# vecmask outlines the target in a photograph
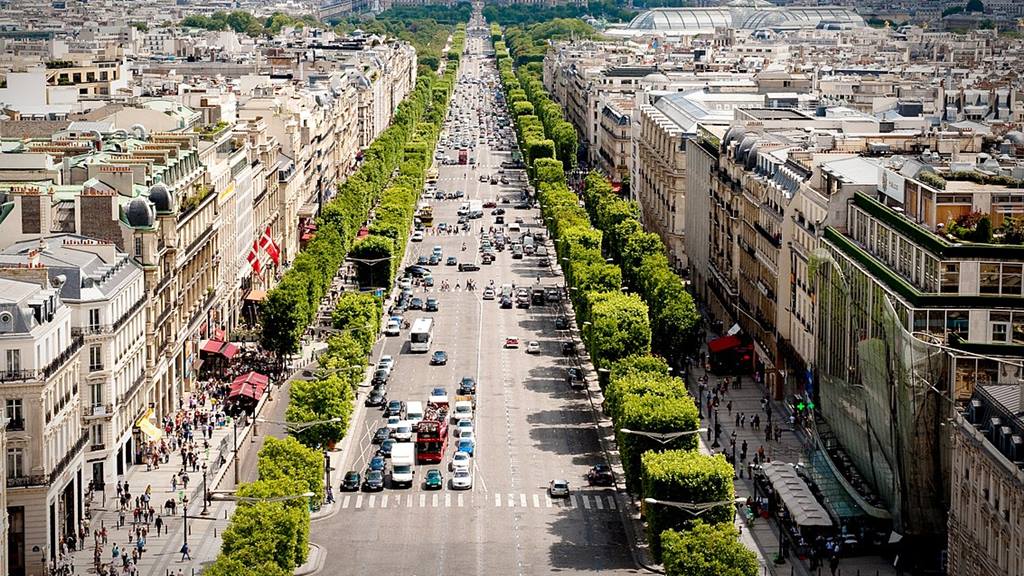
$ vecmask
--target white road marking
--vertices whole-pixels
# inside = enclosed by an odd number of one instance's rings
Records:
[[[369,497],[368,504],[367,508],[373,508],[375,504],[376,496],[377,495],[370,495]]]
[[[447,508],[451,506],[451,494],[449,493],[445,493],[444,505]]]
[[[520,503],[521,507],[527,507],[527,498],[526,494],[521,493],[520,496]]]
[[[576,501],[576,496],[574,495],[570,495],[570,496],[566,501],[568,508],[573,509],[577,508]]]
[[[497,493],[495,495],[495,507],[501,507],[501,495]]]
[[[590,509],[590,504],[589,497],[586,495],[581,495],[580,497],[582,501],[583,507],[588,510]]]
[[[411,494],[407,495],[407,501],[406,499],[407,505],[407,507],[412,507],[413,503],[413,499]]]
[[[387,494],[383,494],[381,498],[381,508],[387,508],[388,504],[388,496]]]
[[[438,493],[437,495],[436,493],[432,495],[432,507],[437,507],[438,505]]]
[[[608,496],[609,509],[613,510],[617,509],[617,507],[616,500],[614,495],[609,495],[611,496]]]
[[[356,497],[355,508],[356,508],[358,509],[362,507],[363,496],[361,494]]]
[[[515,505],[514,494],[508,494],[508,507],[515,507]]]
[[[346,495],[343,499],[341,508],[345,509],[349,508],[348,507],[350,502],[351,496]]]
[[[457,506],[461,508],[464,505],[463,494],[459,493],[457,496]]]
[[[545,493],[544,497],[545,499],[545,505],[547,508],[551,508],[553,504],[551,499],[549,495]]]
[[[595,501],[596,507],[599,511],[604,509],[602,498],[599,494],[595,496]]]
[[[424,494],[420,494],[419,503],[419,507],[425,507],[426,503],[426,495]]]
[[[532,497],[533,504],[534,508],[540,508],[539,497],[537,494],[533,494]]]

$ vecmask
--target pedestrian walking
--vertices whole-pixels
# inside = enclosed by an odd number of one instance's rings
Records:
[[[191,561],[192,559],[190,555],[190,548],[187,543],[183,543],[180,549],[182,555],[181,560],[183,563],[187,559]],[[180,574],[180,569],[179,572]]]
[[[726,405],[728,412],[731,417],[732,414],[732,402],[733,401],[729,400]]]

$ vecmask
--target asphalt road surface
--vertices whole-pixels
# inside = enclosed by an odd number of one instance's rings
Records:
[[[312,525],[312,539],[328,552],[322,573],[382,575],[473,574],[506,575],[568,573],[636,573],[612,489],[587,487],[584,476],[592,465],[604,462],[587,394],[570,390],[564,380],[569,360],[561,355],[561,343],[570,334],[554,329],[561,305],[532,306],[528,309],[501,309],[497,300],[483,300],[480,295],[489,282],[529,287],[539,278],[544,285],[561,286],[565,283],[556,267],[543,267],[536,255],[514,260],[508,249],[497,253],[496,261],[475,272],[461,272],[443,263],[432,268],[436,286],[427,293],[417,286],[415,296],[439,298],[438,312],[407,311],[404,317],[411,322],[424,315],[435,318],[432,351],[443,350],[450,356],[446,366],[431,366],[430,355],[409,353],[408,332],[381,340],[374,355],[390,354],[397,360],[388,388],[388,399],[426,401],[432,387],[445,387],[452,400],[463,375],[477,379],[476,450],[472,468],[473,488],[459,491],[451,489],[448,465],[456,443],[450,440],[444,461],[438,465],[417,465],[413,488],[387,488],[380,493],[341,492],[338,485],[346,469],[363,472],[376,450],[370,436],[385,423],[381,409],[360,407],[352,424],[353,443],[331,476],[338,502],[334,514]],[[466,40],[471,56],[464,58],[446,132],[450,140],[459,129],[476,143],[468,152],[479,165],[439,165],[439,191],[464,191],[466,199],[432,201],[435,223],[456,223],[459,204],[468,199],[498,202],[509,224],[522,217],[524,230],[540,228],[539,209],[513,209],[526,183],[516,180],[514,171],[507,171],[508,185],[479,182],[479,175],[497,173],[501,162],[512,158],[510,152],[491,149],[486,142],[487,126],[495,126],[498,110],[491,87],[473,82],[483,76],[497,81],[493,58],[481,56],[491,43],[482,33],[471,33]],[[453,236],[428,234],[423,242],[410,242],[403,267],[440,245],[446,258],[479,262],[479,231],[495,223],[489,207],[482,219],[470,220],[471,230]],[[573,490],[570,499],[552,499],[545,492],[551,479],[568,479]],[[446,480],[443,490],[425,491],[423,480],[429,468],[440,468]],[[519,337],[522,347],[513,350],[502,347],[507,336]],[[540,355],[526,354],[526,342],[539,341]],[[437,289],[445,279],[462,290],[442,292]],[[445,156],[458,158],[457,150],[440,147]],[[477,291],[466,291],[467,278],[476,281]]]

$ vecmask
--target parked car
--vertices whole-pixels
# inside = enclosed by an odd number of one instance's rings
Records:
[[[566,368],[566,377],[565,375],[566,382],[572,389],[582,389],[586,388],[586,385],[582,370],[575,367]]]
[[[548,489],[549,496],[553,498],[568,498],[570,495],[570,490],[568,481],[561,479],[555,479],[550,482]]]
[[[612,486],[615,482],[614,474],[609,466],[605,464],[600,464],[593,466],[587,474],[588,483],[593,486]]]

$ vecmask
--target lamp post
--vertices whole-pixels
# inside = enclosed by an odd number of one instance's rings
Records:
[[[681,502],[661,500],[649,497],[644,499],[644,503],[652,505],[659,505],[678,509],[688,513],[693,516],[699,516],[719,506],[742,504],[745,500],[738,498],[731,500],[727,500],[707,502]]]
[[[182,498],[183,520],[183,532],[184,544],[187,545],[188,543],[188,515],[187,511],[188,507],[188,499],[187,495],[183,495]]]
[[[234,482],[236,486],[239,482],[239,467],[238,444],[237,432],[238,424],[238,416],[233,417],[233,462]]]
[[[202,466],[203,484],[203,508],[200,515],[208,515],[208,506],[209,496],[207,480],[208,467],[205,461]]]
[[[721,430],[718,417],[718,411],[716,407],[713,415],[714,416],[713,420],[714,424],[713,428],[714,430],[714,439],[712,444],[712,448],[720,448],[719,436],[720,430]]]
[[[238,496],[233,493],[217,493],[211,495],[211,500],[222,501],[230,501],[250,503],[257,502],[279,502],[307,498],[311,498],[316,495],[311,492],[307,492],[299,494],[264,498],[256,497],[250,497]]]
[[[660,432],[638,431],[625,428],[620,428],[621,433],[648,437],[664,445],[681,437],[700,434],[708,430],[705,428],[685,431],[665,432]]]

